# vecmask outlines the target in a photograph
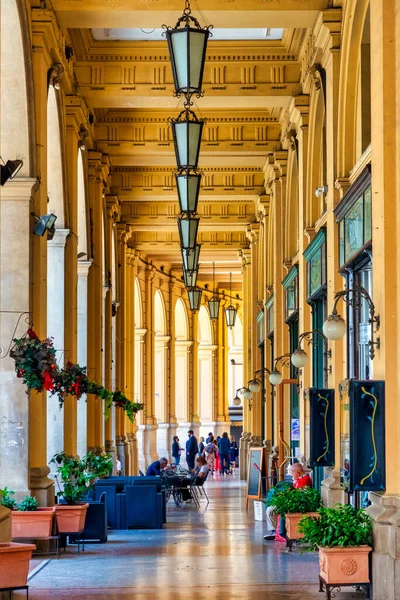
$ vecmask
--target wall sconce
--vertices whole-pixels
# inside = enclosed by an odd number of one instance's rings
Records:
[[[341,299],[353,308],[360,308],[362,298],[364,298],[368,304],[370,317],[368,322],[371,324],[371,338],[368,343],[369,347],[369,354],[372,361],[375,356],[375,345],[378,350],[380,347],[380,337],[375,338],[376,331],[380,329],[380,316],[375,314],[375,306],[367,290],[361,286],[356,286],[352,288],[336,292],[334,298],[335,300],[332,312],[325,321],[323,325],[323,332],[329,340],[338,340],[343,338],[347,331],[347,325],[345,320],[337,311],[337,305],[340,299]]]
[[[233,401],[235,405],[237,405],[241,404],[241,401],[239,395],[243,395],[243,398],[248,401],[249,408],[250,412],[252,408],[252,402],[253,394],[250,390],[250,389],[246,387],[243,387],[236,390],[236,395]]]
[[[4,186],[7,181],[16,177],[23,165],[23,161],[19,159],[13,160],[8,160],[6,165],[0,156],[1,165],[0,163],[0,180],[1,186]]]
[[[267,368],[266,367],[262,369],[255,372],[253,376],[253,379],[248,382],[248,386],[249,390],[253,393],[257,393],[261,391],[262,387],[262,377],[266,375],[267,374],[271,376],[271,371]]]
[[[286,352],[286,354],[276,358],[274,362],[274,368],[269,377],[270,383],[275,386],[281,384],[283,380],[283,376],[280,370],[277,368],[279,363],[283,367],[290,365],[290,354]]]
[[[301,344],[304,340],[310,345],[317,346],[319,336],[322,339],[325,345],[325,350],[324,352],[325,356],[330,357],[331,355],[331,351],[327,349],[328,339],[324,334],[324,333],[317,329],[313,329],[313,330],[300,334],[298,340],[298,347],[293,353],[291,357],[291,361],[294,366],[298,369],[302,369],[307,365],[309,361],[309,357],[307,353],[301,348]]]
[[[316,197],[320,197],[327,193],[328,191],[328,187],[327,185],[323,185],[325,186],[317,187],[315,190],[315,195]]]
[[[34,213],[32,211],[31,215],[36,219],[36,223],[34,228],[33,233],[41,237],[47,232],[47,239],[49,240],[53,239],[55,232],[55,221],[57,220],[57,216],[53,214],[43,215],[39,217]]]

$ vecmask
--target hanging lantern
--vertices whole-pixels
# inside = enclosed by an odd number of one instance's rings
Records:
[[[185,270],[184,268],[182,269],[183,273],[184,284],[186,288],[192,288],[196,287],[198,272],[198,270]]]
[[[184,248],[181,248],[182,257],[183,263],[183,269],[187,271],[198,270],[199,266],[199,261],[201,245],[200,244],[196,244],[194,249],[188,250]]]
[[[197,169],[201,142],[202,132],[205,121],[203,118],[199,120],[193,111],[187,108],[178,115],[177,119],[170,119],[173,136],[177,165],[178,170],[184,170]]]
[[[235,325],[237,313],[237,310],[231,303],[225,310],[226,323],[227,323],[228,328],[232,329]],[[230,273],[230,297],[232,297],[232,273]]]
[[[202,94],[202,84],[206,54],[207,41],[211,34],[209,30],[213,27],[211,26],[202,28],[197,19],[191,15],[190,1],[186,0],[183,14],[174,28],[164,25],[163,27],[166,31],[168,45],[174,81],[175,95],[179,97],[183,94],[187,97],[196,93],[199,98]]]
[[[220,300],[220,298],[216,295],[215,290],[215,262],[213,262],[213,296],[210,298],[209,303],[209,307],[210,315],[211,319],[217,320],[219,316]]]
[[[202,293],[202,290],[197,287],[193,287],[195,288],[190,288],[188,289],[188,293],[190,309],[195,313],[200,309]]]
[[[179,204],[181,213],[196,213],[199,198],[200,186],[202,176],[201,173],[190,173],[187,171],[180,171],[175,174],[177,187]]]
[[[199,217],[183,215],[177,219],[178,223],[178,228],[179,232],[181,249],[185,249],[187,251],[194,251],[196,246],[196,242],[199,223]]]

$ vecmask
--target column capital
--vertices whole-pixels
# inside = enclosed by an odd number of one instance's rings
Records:
[[[130,226],[125,223],[121,222],[117,222],[115,226],[117,233],[118,241],[124,244],[127,244],[132,235],[132,230]]]
[[[121,212],[121,205],[119,200],[116,195],[106,195],[106,207],[107,211],[106,212],[107,217],[115,222],[120,218]]]
[[[47,241],[48,248],[49,247],[57,247],[64,248],[66,244],[67,238],[70,234],[70,230],[68,229],[56,229],[55,232],[54,237],[50,240]]]
[[[260,231],[260,224],[258,223],[253,223],[247,227],[246,232],[246,236],[249,241],[251,246],[258,243],[259,239]]]
[[[38,180],[34,178],[26,177],[18,177],[8,181],[6,185],[2,186],[0,189],[0,202],[13,201],[29,201],[31,197],[32,192],[35,191],[34,188],[39,185]]]
[[[91,258],[90,260],[84,261],[78,260],[78,276],[88,276],[89,269],[92,264],[93,260]]]

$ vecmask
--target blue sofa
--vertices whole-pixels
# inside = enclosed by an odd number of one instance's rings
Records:
[[[104,492],[106,496],[107,514],[107,521],[110,528],[119,530],[132,528],[151,529],[161,528],[166,521],[166,511],[165,494],[159,477],[144,477],[123,476],[119,477],[111,477],[97,481],[94,489],[95,500],[99,499]]]

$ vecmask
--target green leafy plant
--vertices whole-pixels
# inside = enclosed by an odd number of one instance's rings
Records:
[[[10,496],[14,495],[14,491],[10,490],[6,487],[2,489],[0,489],[0,504],[6,508],[10,509],[11,510],[16,508],[16,503],[15,499]]]
[[[305,487],[297,489],[295,488],[286,490],[276,495],[274,499],[275,512],[281,516],[292,513],[299,513],[316,512],[321,506],[321,497],[319,491],[310,487]]]
[[[27,394],[32,390],[40,392],[45,389],[49,391],[53,390],[53,377],[58,369],[56,362],[56,351],[53,345],[53,340],[49,338],[41,341],[33,330],[29,329],[26,337],[18,339],[13,339],[13,346],[10,352],[10,356],[15,360],[15,369],[18,377],[22,379],[27,388]]]
[[[21,502],[18,506],[18,511],[37,511],[39,504],[38,500],[34,497],[30,496],[26,496]]]
[[[303,517],[300,522],[298,529],[304,535],[304,540],[309,546],[309,550],[315,550],[319,547],[348,547],[372,544],[372,521],[370,516],[362,509],[357,509],[350,505],[342,505],[338,504],[336,508],[319,508],[319,518],[311,517]]]
[[[277,485],[271,488],[268,493],[266,499],[265,503],[266,507],[273,506],[275,506],[275,500],[277,496],[278,495],[290,489],[294,489],[292,483],[284,481],[277,483]]]
[[[58,465],[57,472],[61,479],[63,485],[63,489],[56,493],[59,497],[63,497],[67,504],[72,505],[79,504],[87,496],[88,492],[92,489],[97,478],[109,474],[112,469],[112,459],[107,455],[100,455],[98,456],[93,453],[89,453],[81,459],[73,457],[69,457],[63,452],[54,456],[50,462]]]

